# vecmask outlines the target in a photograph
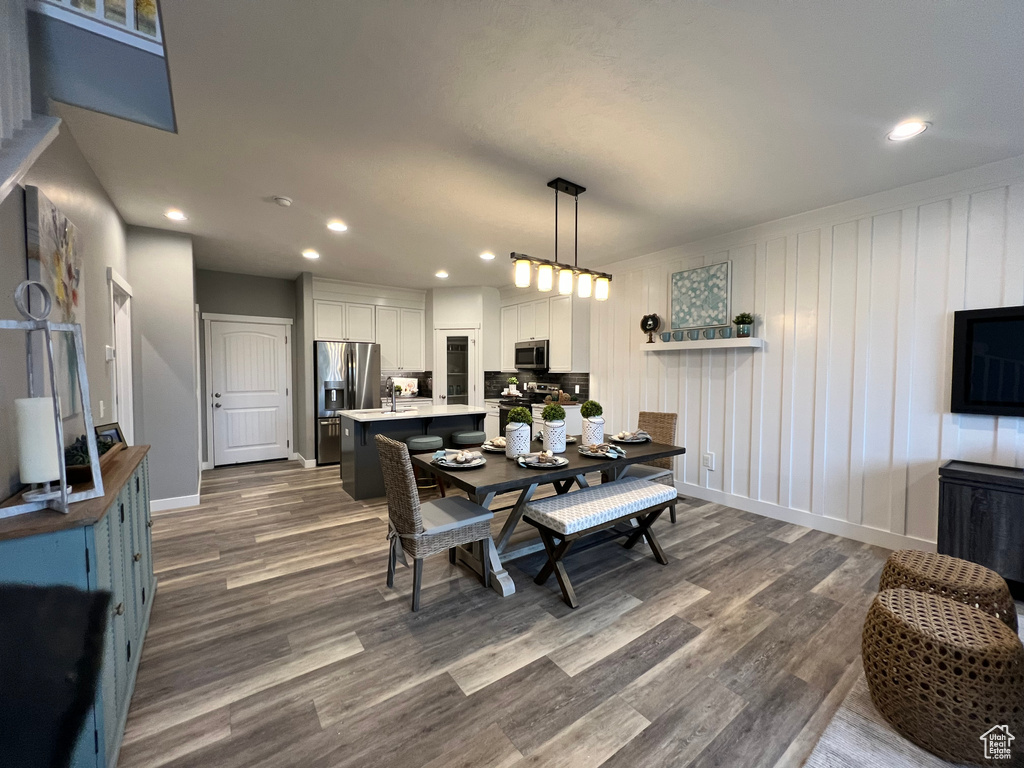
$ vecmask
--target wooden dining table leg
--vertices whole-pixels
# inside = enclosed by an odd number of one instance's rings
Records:
[[[518,499],[511,510],[503,526],[496,543],[497,549],[499,553],[504,552],[515,529],[522,517],[525,511],[525,506],[532,498],[537,489],[539,484],[532,484],[522,490]]]

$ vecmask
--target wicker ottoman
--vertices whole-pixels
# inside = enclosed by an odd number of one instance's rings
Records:
[[[893,552],[887,560],[880,579],[879,590],[902,588],[938,595],[972,606],[1001,620],[1016,633],[1019,628],[1015,605],[1006,583],[997,573],[980,565],[964,560],[944,555],[911,550]]]
[[[879,593],[868,611],[862,638],[863,665],[872,700],[883,717],[905,738],[946,760],[983,765],[1017,765],[1005,760],[986,761],[981,736],[996,726],[1008,726],[1011,734],[1024,734],[1024,647],[1018,637],[1004,624],[978,610],[946,598],[905,589],[893,589]]]

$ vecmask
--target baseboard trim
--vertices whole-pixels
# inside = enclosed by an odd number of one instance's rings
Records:
[[[294,451],[291,455],[291,460],[301,462],[306,469],[313,468],[316,466],[315,460],[306,459],[300,454]]]
[[[786,507],[779,505],[719,491],[688,483],[677,482],[676,487],[681,495],[728,506],[733,508],[855,540],[865,543],[890,549],[912,549],[935,552],[937,545],[933,542],[902,534],[898,534]]]
[[[210,470],[214,469],[214,464],[209,461],[204,461],[201,465],[201,470],[205,471],[206,470]]]
[[[200,502],[200,494],[151,500],[150,505],[151,511],[156,512],[160,512],[191,507],[198,506]]]

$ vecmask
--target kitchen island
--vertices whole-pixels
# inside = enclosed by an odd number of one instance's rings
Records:
[[[436,435],[444,439],[445,446],[450,447],[451,433],[481,429],[486,413],[486,408],[463,405],[431,405],[415,407],[400,406],[394,413],[385,405],[380,408],[342,411],[336,413],[340,419],[341,447],[340,473],[344,490],[356,500],[380,497],[385,495],[375,436],[384,435],[398,441],[417,435]]]

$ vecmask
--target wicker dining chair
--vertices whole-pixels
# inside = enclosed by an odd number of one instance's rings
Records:
[[[387,578],[387,586],[392,589],[399,548],[414,559],[413,578],[412,611],[419,611],[423,558],[448,550],[451,562],[455,562],[455,546],[481,541],[485,548],[490,545],[492,512],[462,497],[448,497],[421,504],[407,445],[378,434],[376,439],[387,499],[389,522],[388,538],[390,542]],[[489,570],[485,565],[482,580],[485,587],[489,587]]]
[[[641,411],[638,418],[638,429],[647,432],[654,442],[671,445],[675,443],[675,437],[678,414],[674,413],[668,413]],[[674,487],[675,483],[674,478],[672,458],[663,458],[640,464],[631,465],[624,473],[624,477],[634,477],[649,480]],[[676,523],[676,512],[673,506],[670,515],[671,522]]]

